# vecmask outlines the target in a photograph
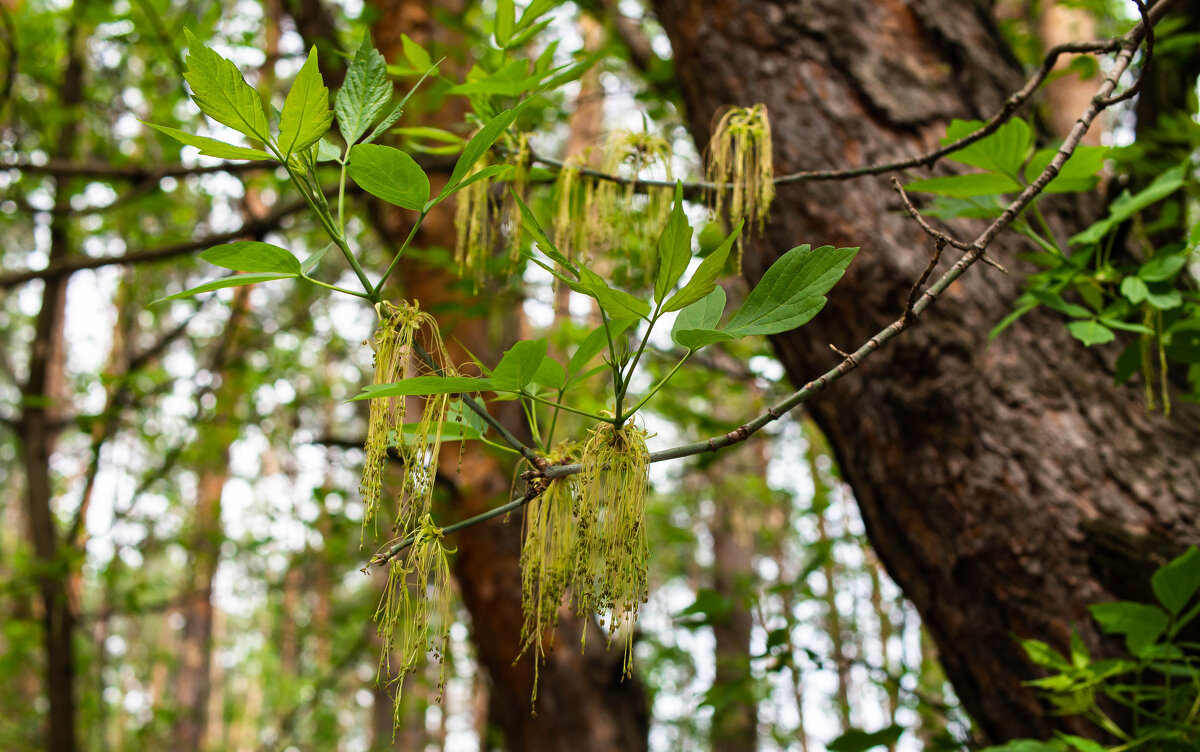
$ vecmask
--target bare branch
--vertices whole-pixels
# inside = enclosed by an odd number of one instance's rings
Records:
[[[209,235],[196,239],[128,253],[119,256],[101,257],[73,256],[40,270],[31,270],[0,275],[0,290],[8,289],[35,279],[52,279],[86,269],[93,269],[111,265],[127,265],[154,262],[188,254],[200,249],[249,236],[259,237],[278,228],[284,219],[305,209],[308,205],[303,201],[296,201],[278,207],[263,217],[245,222],[237,230]],[[324,189],[326,195],[336,195],[337,186],[329,186]]]

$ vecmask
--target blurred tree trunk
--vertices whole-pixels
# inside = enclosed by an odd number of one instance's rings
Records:
[[[1168,556],[1200,538],[1194,500],[1200,497],[1200,468],[1194,460],[1200,432],[1195,406],[1180,407],[1170,420],[1148,413],[1138,390],[1113,387],[1108,366],[1115,352],[1085,348],[1069,336],[1057,315],[1035,311],[988,346],[987,333],[1009,310],[1021,287],[1023,270],[1013,254],[1022,247],[1010,232],[994,250],[1016,273],[1006,277],[990,269],[974,270],[925,314],[919,326],[887,346],[809,405],[857,498],[869,536],[890,574],[919,609],[958,695],[989,741],[1048,734],[1057,725],[1094,734],[1077,722],[1052,718],[1024,681],[1035,674],[1013,637],[1039,637],[1065,649],[1073,627],[1101,654],[1120,647],[1101,638],[1086,609],[1087,604],[1119,597],[1148,598],[1150,573]],[[707,1],[657,0],[657,15],[674,45],[676,69],[696,143],[706,144],[712,115],[721,105],[765,102],[772,116],[777,174],[803,169],[855,166],[922,152],[936,145],[949,119],[989,117],[1023,79],[982,0],[949,4],[920,0]],[[801,385],[837,362],[828,345],[854,349],[900,314],[909,288],[929,258],[932,243],[902,213],[885,177],[851,181],[790,184],[780,190],[770,228],[747,252],[743,271],[752,282],[786,249],[802,243],[864,246],[824,311],[808,326],[772,341],[793,382]],[[1063,209],[1054,219],[1062,228],[1083,226],[1086,217]]]
[[[755,543],[763,515],[767,458],[761,444],[745,451],[728,453],[719,457],[705,469],[702,478],[713,494],[713,517],[709,525],[713,541],[712,588],[728,606],[712,623],[715,646],[714,711],[710,734],[711,749],[715,752],[752,752],[757,748],[758,708],[751,666],[752,605],[756,597],[757,581],[754,568]],[[736,399],[713,404],[714,413],[733,424],[739,416],[730,415],[736,407],[749,409],[762,403],[761,392],[751,384],[748,390],[751,399]]]
[[[245,320],[248,315],[248,298],[254,286],[242,286],[235,292],[229,319],[208,371],[217,387],[213,393],[215,408],[208,410],[198,406],[198,413],[204,417],[205,430],[201,437],[194,466],[198,474],[196,499],[187,539],[187,549],[191,558],[189,597],[181,612],[185,619],[180,642],[180,661],[175,682],[177,714],[172,735],[181,749],[189,752],[205,748],[211,679],[214,611],[212,600],[212,584],[219,564],[223,530],[221,522],[221,497],[227,480],[231,446],[239,434],[238,406],[245,398],[241,356],[248,333]]]
[[[23,410],[16,425],[26,477],[25,515],[38,564],[38,587],[40,592],[44,643],[44,692],[48,701],[46,748],[51,752],[74,752],[78,747],[75,690],[77,671],[74,638],[76,626],[75,606],[70,596],[71,571],[79,564],[69,552],[70,542],[59,529],[52,504],[55,492],[50,464],[65,411],[65,347],[64,334],[66,295],[69,274],[46,278],[28,361],[28,378],[21,390]],[[64,118],[54,154],[56,158],[73,159],[79,136],[79,107],[83,101],[85,21],[77,15],[68,29],[68,54],[58,95]],[[64,261],[71,252],[72,240],[66,211],[72,192],[69,178],[57,179],[53,193],[56,210],[50,223],[49,265]]]
[[[560,626],[556,650],[541,669],[537,716],[531,704],[534,668],[529,655],[515,664],[522,622],[519,562],[521,525],[515,520],[474,526],[455,535],[453,564],[464,602],[472,618],[472,634],[480,661],[491,677],[496,715],[511,749],[532,752],[569,749],[575,752],[614,750],[629,752],[647,748],[648,714],[644,692],[636,680],[621,681],[621,651],[590,650],[582,655],[575,648],[583,629],[598,630],[593,621],[566,618]],[[515,339],[519,298],[504,301],[502,289],[481,290],[479,295],[467,296],[448,270],[405,258],[396,273],[404,298],[419,301],[423,309],[436,311],[454,362],[470,362],[462,346],[485,362],[495,363],[505,347]],[[468,445],[460,464],[457,444],[445,448],[440,471],[452,503],[440,513],[446,521],[474,515],[508,499],[512,467],[475,441]],[[401,32],[432,51],[434,59],[448,55],[442,72],[467,67],[460,57],[466,46],[456,32],[446,30],[433,22],[434,4],[426,0],[374,0],[379,16],[372,30],[377,46],[390,61],[401,57]],[[452,200],[430,212],[415,240],[415,247],[455,248]],[[371,218],[391,248],[398,248],[412,218],[393,208],[374,205]],[[453,128],[462,124],[466,102],[452,97],[422,119],[421,124]],[[502,402],[494,411],[518,436],[529,434],[515,402]],[[439,9],[453,15],[463,11],[457,3],[441,3]],[[432,176],[432,192],[437,193],[446,176]],[[478,318],[480,308],[492,313],[491,318]],[[591,644],[603,644],[598,634]]]

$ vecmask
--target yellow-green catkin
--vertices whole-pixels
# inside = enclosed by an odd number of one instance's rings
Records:
[[[472,280],[473,288],[477,291],[485,276],[487,261],[492,249],[492,230],[489,189],[491,181],[485,177],[456,192],[457,205],[455,217],[456,239],[455,259],[459,276]],[[468,172],[468,178],[485,168],[485,160],[481,160]]]
[[[766,107],[761,103],[748,108],[728,108],[718,120],[708,146],[706,177],[709,183],[729,187],[710,190],[709,202],[715,215],[720,216],[726,207],[731,224],[746,218],[746,231],[739,236],[736,246],[739,268],[744,238],[756,228],[760,233],[764,227],[775,192],[771,132]]]
[[[425,514],[415,528],[413,543],[403,558],[397,557],[389,562],[388,582],[374,616],[383,645],[376,683],[386,687],[395,686],[394,711],[394,729],[400,725],[401,690],[405,676],[416,672],[422,655],[431,654],[442,665],[439,680],[439,698],[446,682],[445,658],[447,654],[452,621],[450,577],[448,554],[455,552],[444,547],[442,530],[435,526],[430,515]]]
[[[609,135],[604,146],[599,172],[624,178],[625,182],[600,179],[584,173],[583,169],[590,161],[589,154],[584,153],[567,160],[556,181],[556,240],[560,250],[570,258],[579,258],[586,263],[618,249],[641,253],[644,259],[653,259],[653,243],[669,215],[673,193],[670,189],[638,187],[635,179],[648,173],[669,181],[672,175],[670,145],[666,140],[652,134],[620,130]]]
[[[577,537],[576,522],[574,517],[578,488],[574,475],[552,480],[546,489],[526,506],[523,519],[524,539],[521,557],[523,624],[519,658],[532,648],[535,667],[535,676],[532,701],[536,702],[538,673],[548,645],[552,646],[561,606],[574,575]],[[562,445],[548,456],[552,464],[576,459],[570,445]]]
[[[647,581],[649,552],[646,535],[645,516],[648,487],[649,454],[646,447],[647,431],[630,423],[619,429],[608,423],[601,423],[590,432],[582,451],[576,519],[578,524],[573,588],[577,613],[596,612],[612,636],[621,635],[624,640],[624,667],[626,676],[632,675],[632,646],[633,628],[640,607],[648,597]]]
[[[507,161],[512,168],[510,183],[513,192],[524,200],[525,198],[531,160],[531,149],[529,141],[529,134],[522,133],[516,137],[516,144]],[[509,252],[509,274],[516,269],[521,257],[521,245],[523,241],[523,225],[521,213],[516,201],[506,192],[505,209],[505,227]]]
[[[429,510],[443,423],[450,404],[449,395],[436,395],[426,399],[419,419],[409,432],[404,429],[409,397],[387,397],[371,399],[363,474],[360,487],[364,505],[363,530],[375,522],[380,505],[388,448],[394,447],[404,461],[404,474],[398,495],[397,534],[402,537],[411,532],[420,516]],[[414,343],[419,336],[433,361],[441,365],[441,375],[453,375],[435,320],[415,302],[395,306],[383,302],[377,310],[382,321],[374,336],[375,364],[374,384],[392,383],[435,371],[415,352]]]

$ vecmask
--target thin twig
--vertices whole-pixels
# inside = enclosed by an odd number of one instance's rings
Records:
[[[937,230],[930,225],[914,206],[897,178],[893,176],[890,181],[893,187],[899,195],[906,211],[917,223],[926,234],[930,235],[936,242],[969,252],[977,249],[974,245],[960,240],[948,234]],[[987,254],[983,252],[981,260],[1006,274],[1007,270],[1004,266]]]
[[[906,322],[910,322],[914,316],[913,309],[918,298],[922,287],[928,279],[932,272],[939,262],[941,254],[946,244],[941,238],[935,240],[935,249],[926,267],[918,280],[910,290],[903,317]]]
[[[916,167],[932,167],[944,157],[994,133],[1029,99],[1045,80],[1062,54],[1110,53],[1120,49],[1126,37],[1112,39],[1060,44],[1048,51],[1042,63],[1031,76],[1023,87],[1007,99],[998,112],[984,122],[980,128],[953,142],[916,156],[896,161],[854,168],[834,170],[807,170],[795,172],[775,178],[775,185],[809,181],[846,180],[865,176],[883,174]],[[616,175],[585,167],[578,167],[579,174],[596,179],[648,188],[675,188],[675,182]],[[704,181],[683,182],[683,190],[690,198],[715,190],[731,190],[734,184],[721,184]],[[553,169],[563,169],[567,165],[562,161],[532,152],[531,160]]]
[[[512,448],[516,450],[528,461],[540,470],[544,470],[548,464],[547,460],[521,441],[489,413],[486,408],[468,394],[463,393],[458,395],[464,404],[496,431]],[[433,360],[431,356],[420,343],[413,341],[414,350],[421,359],[440,376],[444,375],[444,370]]]
[[[0,291],[37,279],[50,279],[80,271],[114,265],[128,265],[159,261],[191,253],[197,250],[245,237],[259,237],[278,228],[284,219],[305,209],[308,205],[303,201],[295,201],[279,207],[261,218],[248,221],[236,230],[208,235],[197,239],[128,253],[118,256],[95,257],[83,256],[73,256],[40,270],[30,270],[0,275]],[[327,186],[324,190],[327,196],[335,194],[338,186]]]

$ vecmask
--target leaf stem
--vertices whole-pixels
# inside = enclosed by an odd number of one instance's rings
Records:
[[[307,275],[302,273],[300,278],[314,284],[328,289],[337,292],[369,300],[372,298],[369,294],[352,290],[329,284],[313,278]]]
[[[522,396],[542,404],[596,420],[613,423],[615,424],[615,418],[610,418],[605,416],[592,413],[563,404],[526,392],[521,392]]]
[[[539,456],[533,449],[522,442],[490,414],[483,405],[467,394],[458,395],[464,404],[494,430],[511,446],[535,467],[544,468],[546,464],[545,459]],[[444,375],[444,370],[434,362],[431,356],[419,342],[413,341],[413,348],[417,355],[439,375]]]
[[[403,253],[407,248],[415,236],[423,221],[427,215],[428,210],[423,210],[419,215],[402,245],[387,268],[373,292],[376,296],[380,295],[383,287],[398,263]]]
[[[368,295],[368,300],[377,301],[377,294],[354,254],[350,249],[343,235],[334,225],[327,209],[318,206],[310,191],[286,159],[276,150],[272,148],[292,180],[297,187],[331,239],[340,249],[359,279]]]
[[[677,362],[666,375],[656,384],[652,388],[649,392],[630,409],[628,415],[631,417],[649,401],[675,374],[687,361],[695,351],[694,349],[689,349],[682,359]]]
[[[648,328],[622,379],[622,386],[616,398],[615,421],[614,425],[619,429],[627,416],[622,412],[622,406],[635,370],[648,342],[652,330],[660,316],[661,302],[656,307],[650,319]]]

